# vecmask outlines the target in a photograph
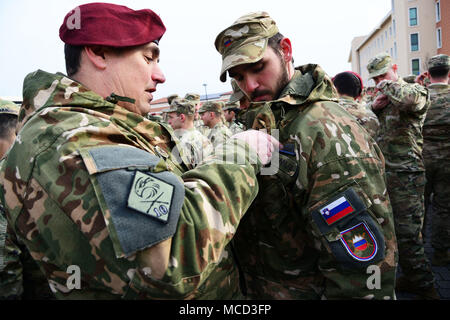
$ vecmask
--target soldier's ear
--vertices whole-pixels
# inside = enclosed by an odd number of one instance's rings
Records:
[[[280,46],[283,58],[287,64],[289,62],[292,60],[292,47],[291,42],[289,38],[283,38],[280,42]]]
[[[186,118],[185,114],[182,114],[181,112],[180,116],[179,116],[181,121],[184,122],[185,122]]]
[[[84,52],[89,61],[97,68],[102,70],[106,69],[106,65],[105,52],[104,47],[100,46],[85,46],[84,48]]]

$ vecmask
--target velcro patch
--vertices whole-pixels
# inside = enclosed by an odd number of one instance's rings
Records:
[[[136,172],[128,198],[128,207],[157,219],[165,223],[168,221],[174,190],[174,186],[151,175],[136,171]]]
[[[372,259],[377,255],[378,247],[376,239],[370,230],[366,223],[362,222],[344,231],[340,232],[341,236],[341,241],[348,253],[355,259],[359,261],[368,261]]]
[[[327,224],[330,225],[342,219],[355,211],[354,207],[351,204],[345,195],[342,196],[330,203],[319,209],[319,211]]]

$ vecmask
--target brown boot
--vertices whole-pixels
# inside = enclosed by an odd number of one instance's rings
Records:
[[[434,287],[435,286],[427,287],[420,287],[413,283],[408,280],[405,276],[402,276],[396,280],[396,291],[414,294],[416,295],[418,299],[425,300],[440,300],[440,297],[437,291]]]

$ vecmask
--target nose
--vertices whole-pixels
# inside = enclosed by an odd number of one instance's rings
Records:
[[[155,64],[155,66],[153,70],[152,71],[152,80],[158,84],[159,83],[163,83],[167,80],[166,79],[159,65],[160,64]]]
[[[256,78],[250,75],[247,75],[244,80],[243,87],[241,87],[249,97],[259,86],[259,84]]]

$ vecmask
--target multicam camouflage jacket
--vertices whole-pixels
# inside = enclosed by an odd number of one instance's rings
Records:
[[[381,110],[375,110],[372,106],[376,98],[368,106],[375,112],[380,122],[380,133],[377,142],[384,155],[386,162],[386,170],[391,171],[405,171],[414,172],[425,171],[424,167],[422,155],[423,142],[422,129],[429,103],[429,95],[427,89],[418,84],[408,84],[399,77],[398,81],[382,81],[378,87],[377,96],[383,94],[387,96],[389,100],[389,104]]]
[[[20,112],[17,139],[1,167],[0,178],[4,182],[2,197],[8,223],[11,229],[26,246],[48,280],[56,297],[69,299],[170,298],[228,299],[240,297],[238,273],[229,244],[243,215],[257,194],[258,188],[256,173],[261,167],[256,155],[245,143],[232,138],[222,151],[226,153],[235,153],[242,163],[223,162],[224,154],[214,154],[207,163],[189,171],[171,152],[176,146],[170,127],[149,120],[108,101],[62,74],[50,74],[39,70],[28,75],[24,82],[24,100]]]
[[[231,135],[233,135],[243,131],[243,125],[239,123],[235,122],[237,121],[233,121],[230,123],[231,122],[227,122],[228,126],[229,131],[230,129]]]
[[[306,65],[297,68],[293,77],[281,94],[278,100],[262,103],[253,103],[247,111],[247,123],[251,128],[269,130],[282,144],[278,161],[272,157],[273,174],[266,174],[259,176],[260,193],[242,220],[233,243],[244,273],[249,297],[259,299],[345,299],[358,298],[393,299],[397,258],[397,247],[391,206],[386,191],[383,155],[369,135],[352,116],[337,104],[337,93],[330,79],[318,65]]]
[[[190,129],[178,129],[174,131],[175,134],[179,139],[184,151],[188,161],[192,168],[194,168],[204,160],[211,154],[213,153],[213,147],[210,141],[201,132],[194,128]]]
[[[219,122],[212,128],[211,129],[208,135],[208,139],[210,140],[214,147],[218,146],[220,144],[225,143],[226,140],[232,136],[231,132],[228,128],[223,122]]]
[[[380,125],[377,117],[372,111],[356,101],[353,97],[345,96],[341,96],[339,99],[339,105],[340,105],[356,118],[356,119],[369,133],[372,138],[376,139],[379,133]]]
[[[423,153],[423,158],[438,160],[450,160],[450,84],[433,83],[428,86],[431,101],[423,127],[423,136],[424,140]]]

